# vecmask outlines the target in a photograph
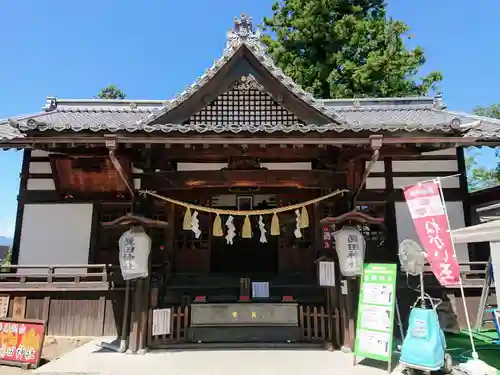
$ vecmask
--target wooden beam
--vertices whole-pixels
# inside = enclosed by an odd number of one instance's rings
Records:
[[[230,188],[239,187],[284,187],[307,188],[345,188],[345,174],[340,172],[335,172],[323,170],[300,171],[282,170],[275,170],[271,171],[263,170],[221,170],[219,171],[171,171],[148,174],[144,174],[142,178],[142,187],[146,189],[160,190],[171,189],[183,189],[217,187],[225,187]]]
[[[371,143],[371,147],[373,151],[372,157],[361,179],[360,183],[355,192],[352,199],[353,207],[357,206],[356,205],[356,201],[357,197],[364,186],[368,177],[380,156],[380,149],[382,145],[383,141],[382,136],[370,136]]]
[[[140,144],[253,144],[261,145],[284,144],[291,144],[338,145],[370,145],[370,137],[341,138],[336,131],[331,134],[304,134],[300,136],[270,137],[266,135],[258,136],[235,136],[231,135],[207,136],[196,134],[183,137],[169,137],[158,134],[146,136],[142,135],[122,134],[116,135],[116,140],[121,143]],[[29,147],[36,144],[72,144],[105,145],[107,141],[106,137],[92,134],[87,136],[62,134],[54,136],[33,136],[13,140],[0,144],[0,148]],[[477,137],[448,136],[430,136],[411,137],[405,136],[385,138],[384,144],[435,144],[439,143],[455,145],[477,145],[482,144]],[[494,145],[499,142],[487,144]]]

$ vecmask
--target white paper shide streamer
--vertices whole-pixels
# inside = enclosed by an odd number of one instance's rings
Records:
[[[201,234],[201,230],[199,228],[199,220],[197,219],[198,213],[197,211],[194,211],[191,218],[191,229],[194,234],[196,239],[198,239],[199,238]]]
[[[295,237],[298,238],[302,238],[302,234],[300,230],[301,214],[299,209],[297,209],[295,210],[296,218],[296,228],[294,232]]]
[[[227,243],[228,244],[233,245],[233,241],[235,236],[236,236],[236,229],[233,223],[234,218],[232,217],[234,216],[229,216],[225,224],[228,230],[227,231],[227,235],[225,236]]]
[[[262,214],[261,216],[260,214],[258,223],[260,231],[260,243],[267,243],[267,240],[266,235],[267,231],[264,224]]]

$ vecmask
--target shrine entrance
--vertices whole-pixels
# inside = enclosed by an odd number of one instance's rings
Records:
[[[237,235],[233,240],[233,244],[228,244],[224,237],[213,237],[211,249],[211,272],[215,273],[232,274],[244,277],[248,277],[263,274],[276,274],[278,271],[278,242],[277,238],[273,236],[269,236],[266,243],[261,243],[258,235],[252,236],[252,238],[243,238]],[[236,217],[234,223],[237,228],[241,228],[244,217]],[[252,218],[252,229],[258,228],[258,218]]]
[[[265,242],[261,239],[259,227],[259,216],[250,217],[252,232],[251,238],[242,238],[241,231],[245,217],[236,215],[233,219],[233,224],[236,229],[234,238],[230,241],[225,237],[212,237],[210,270],[212,273],[236,275],[243,277],[248,277],[265,274],[276,274],[278,271],[278,241],[276,236],[266,236]],[[261,209],[265,209],[275,205],[275,195],[255,195],[221,195],[212,197],[212,204],[228,209],[244,210]],[[264,224],[269,228],[269,218],[262,218]],[[226,225],[228,217],[222,215],[222,223]]]

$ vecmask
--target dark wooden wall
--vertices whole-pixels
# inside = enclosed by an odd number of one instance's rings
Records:
[[[43,320],[47,322],[46,334],[53,336],[118,336],[121,332],[124,305],[124,292],[113,291],[94,292],[72,291],[71,293],[65,292],[33,291],[35,292],[16,292],[10,293],[9,317],[13,316],[14,297],[26,297],[26,310],[25,318]]]

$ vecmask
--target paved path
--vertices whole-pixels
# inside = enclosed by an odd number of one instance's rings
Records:
[[[332,352],[321,350],[197,350],[171,351],[152,351],[144,355],[132,355],[116,353],[101,349],[96,345],[102,340],[97,340],[86,344],[65,355],[60,358],[41,367],[33,372],[43,375],[71,373],[113,375],[135,375],[139,374],[158,375],[280,375],[323,375],[337,373],[341,374],[368,375],[387,374],[383,364],[378,364],[379,368],[360,364],[353,368],[352,355],[339,352]],[[392,374],[401,374],[397,369]]]

